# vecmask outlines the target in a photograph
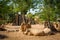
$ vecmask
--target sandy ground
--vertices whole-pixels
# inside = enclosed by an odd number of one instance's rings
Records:
[[[60,33],[57,33],[54,35],[42,36],[30,36],[22,34],[22,32],[21,31],[17,32],[12,32],[0,31],[0,40],[60,40]],[[32,28],[36,28],[35,26],[37,25],[33,25],[34,27]],[[38,27],[39,25],[36,27],[39,28],[41,27]],[[42,27],[43,29],[43,26]]]
[[[32,36],[24,35],[20,32],[4,32],[0,31],[0,35],[4,35],[3,36],[3,38],[0,38],[0,40],[60,40],[60,33],[58,33],[54,35],[42,36]],[[2,36],[0,36],[0,37],[1,37]]]

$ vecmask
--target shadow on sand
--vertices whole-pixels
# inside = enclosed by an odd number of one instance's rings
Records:
[[[9,37],[8,36],[0,34],[0,39],[4,39]]]

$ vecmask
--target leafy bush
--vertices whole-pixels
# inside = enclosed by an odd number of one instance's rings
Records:
[[[0,20],[0,25],[7,23],[6,22],[6,20]]]

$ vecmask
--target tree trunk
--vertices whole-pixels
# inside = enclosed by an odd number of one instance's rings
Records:
[[[22,12],[21,12],[23,23],[26,23],[25,19],[26,21],[25,16],[25,15],[27,12],[28,11],[24,11]]]
[[[16,14],[16,25],[18,25],[18,14]]]

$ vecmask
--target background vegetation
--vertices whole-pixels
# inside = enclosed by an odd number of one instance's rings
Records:
[[[2,21],[2,24],[4,20],[5,22],[4,23],[9,21],[10,22],[14,20],[15,14],[18,14],[18,12],[21,12],[21,15],[23,16],[23,20],[24,22],[24,17],[25,15],[29,18],[35,19],[36,17],[37,16],[40,22],[41,21],[47,21],[45,20],[50,21],[57,21],[58,18],[60,18],[60,0],[0,0],[0,24]],[[28,14],[26,13],[30,11],[30,9],[35,10],[35,9],[39,9],[39,11],[34,14],[32,13],[28,13]]]

